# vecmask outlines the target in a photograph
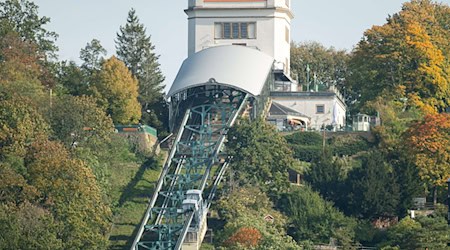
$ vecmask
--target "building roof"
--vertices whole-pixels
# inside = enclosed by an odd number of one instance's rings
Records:
[[[305,117],[310,118],[310,117],[304,114],[285,106],[273,101],[270,108],[269,113],[271,116],[274,115],[289,115]]]
[[[236,45],[229,46],[219,46],[206,49],[196,53],[186,59],[183,63],[168,93],[168,97],[190,88],[203,85],[221,85],[233,87],[250,94],[254,96],[258,96],[263,88],[268,76],[272,69],[274,59],[266,54],[255,49]]]

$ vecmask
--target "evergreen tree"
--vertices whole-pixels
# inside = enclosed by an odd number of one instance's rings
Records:
[[[127,23],[120,27],[120,31],[117,35],[116,46],[118,58],[122,60],[132,73],[138,79],[139,89],[139,95],[138,99],[140,103],[142,112],[142,122],[158,128],[160,130],[164,128],[161,122],[165,122],[164,116],[167,112],[165,110],[165,104],[163,94],[164,85],[161,84],[164,80],[158,61],[159,56],[154,53],[155,48],[151,41],[151,37],[146,35],[146,28],[140,23],[135,10],[131,9],[128,14]]]
[[[362,158],[362,166],[354,169],[349,173],[348,180],[348,187],[350,190],[348,197],[349,207],[346,212],[350,212],[354,215],[362,218],[371,219],[381,216],[392,216],[396,214],[397,209],[400,197],[399,189],[392,166],[385,161],[385,157],[380,151],[372,151]]]
[[[342,208],[344,207],[346,191],[345,182],[348,169],[351,168],[350,164],[344,159],[334,158],[328,150],[326,150],[319,160],[313,161],[310,170],[305,174],[305,179],[311,186],[314,190],[318,192],[327,200],[334,202],[338,207]]]

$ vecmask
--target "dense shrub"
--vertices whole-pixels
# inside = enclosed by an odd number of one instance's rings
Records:
[[[361,137],[341,136],[342,137],[338,137],[332,138],[330,141],[332,154],[336,156],[341,156],[345,155],[349,156],[354,155],[358,153],[363,151],[367,151],[371,146],[370,144],[365,138]]]
[[[323,139],[322,137],[319,133],[315,132],[298,132],[285,136],[286,139],[289,144],[300,145],[318,146],[322,145],[322,141]]]
[[[294,158],[295,158],[301,161],[310,162],[314,161],[319,159],[322,153],[322,146],[318,146],[300,145],[290,145],[291,149],[292,149],[294,154]]]

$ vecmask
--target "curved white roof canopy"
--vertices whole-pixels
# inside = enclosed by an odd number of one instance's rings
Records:
[[[193,87],[205,85],[220,85],[229,86],[243,91],[255,96],[259,95],[273,66],[274,59],[266,54],[255,49],[236,45],[230,46],[219,46],[206,49],[199,52],[187,58],[183,63],[167,95],[169,97],[180,92]]]

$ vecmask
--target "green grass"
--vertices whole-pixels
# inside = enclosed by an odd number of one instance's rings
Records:
[[[111,176],[111,200],[115,201],[113,204],[114,217],[110,235],[110,249],[129,249],[134,239],[138,227],[141,222],[142,218],[147,207],[147,204],[152,195],[161,170],[160,163],[154,159],[150,159],[140,165],[136,163],[125,164],[118,169],[112,171]]]
[[[153,190],[158,180],[161,169],[161,164],[162,160],[157,160],[152,158],[143,163],[137,162],[131,162],[114,166],[111,170],[110,182],[111,184],[111,190],[108,195],[112,203],[114,217],[109,239],[110,239],[110,249],[117,250],[130,249],[132,243],[136,234],[147,206],[149,200],[153,194]],[[214,249],[210,244],[202,244],[202,249]],[[218,166],[214,166],[210,176],[214,176],[218,170]]]

